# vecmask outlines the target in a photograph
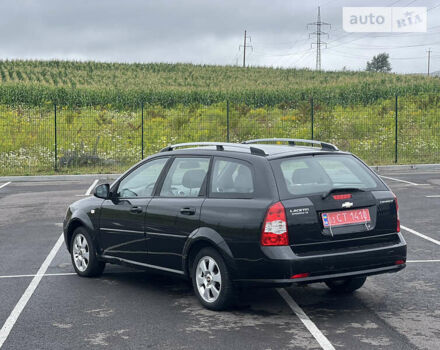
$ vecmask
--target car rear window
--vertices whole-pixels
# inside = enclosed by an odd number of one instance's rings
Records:
[[[311,155],[273,160],[272,164],[276,177],[282,199],[312,194],[325,193],[333,189],[340,188],[358,188],[364,190],[385,190],[384,186],[372,172],[368,167],[351,155]]]

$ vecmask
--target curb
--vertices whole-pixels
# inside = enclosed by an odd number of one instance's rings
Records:
[[[114,180],[121,175],[119,174],[84,174],[80,175],[50,175],[28,176],[8,176],[0,177],[0,182],[34,182],[57,181],[68,181],[91,180],[97,179],[102,180]],[[440,171],[440,164],[414,164],[410,165],[395,165],[373,166],[369,167],[377,173],[385,172],[390,171],[390,172],[423,170],[428,171]]]
[[[82,175],[50,175],[28,176],[10,176],[0,177],[0,182],[36,182],[57,181],[73,181],[88,180],[92,181],[96,179],[103,180],[114,180],[121,174],[84,174]]]
[[[374,170],[376,172],[397,171],[414,171],[418,170],[433,171],[440,171],[440,164],[411,164],[407,165],[395,165],[373,166],[369,167]]]

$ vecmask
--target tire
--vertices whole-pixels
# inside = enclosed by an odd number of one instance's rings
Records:
[[[79,227],[74,230],[70,244],[71,258],[72,264],[77,274],[83,277],[95,277],[99,276],[103,273],[105,266],[105,262],[99,261],[97,257],[95,245],[90,235],[86,229],[82,227]]]
[[[352,277],[354,278],[350,278],[335,280],[329,280],[325,282],[328,287],[333,291],[337,293],[351,293],[355,291],[363,286],[366,280],[366,277]]]
[[[231,306],[235,295],[229,272],[223,259],[219,253],[214,249],[209,247],[201,249],[196,256],[192,265],[191,274],[192,282],[195,293],[200,303],[205,307],[212,310],[224,310]]]

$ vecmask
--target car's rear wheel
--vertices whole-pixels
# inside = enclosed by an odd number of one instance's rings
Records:
[[[192,265],[192,272],[191,276],[194,290],[201,304],[206,307],[213,310],[222,310],[228,308],[231,304],[234,298],[234,292],[233,287],[228,270],[224,261],[220,254],[212,248],[203,248],[196,256]]]
[[[79,227],[74,230],[71,241],[71,258],[73,266],[77,274],[84,277],[93,277],[101,275],[105,267],[105,262],[103,262],[98,260],[94,243],[86,229],[82,227]]]
[[[333,291],[339,293],[350,293],[355,291],[363,286],[366,280],[366,277],[352,277],[354,278],[349,278],[333,280],[329,280],[325,282],[328,287]]]

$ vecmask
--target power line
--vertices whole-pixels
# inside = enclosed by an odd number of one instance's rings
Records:
[[[440,3],[436,5],[435,5],[427,10],[428,12],[436,8],[440,7]]]
[[[311,33],[309,33],[309,38],[312,34],[316,36],[316,70],[320,71],[321,69],[321,46],[323,45],[327,46],[327,43],[321,41],[321,36],[323,35],[327,35],[328,37],[328,33],[322,31],[322,26],[329,26],[331,29],[331,25],[329,23],[323,22],[321,21],[320,8],[318,5],[317,21],[307,24],[307,28],[310,26],[316,26],[316,31]],[[313,48],[313,43],[311,45]]]

